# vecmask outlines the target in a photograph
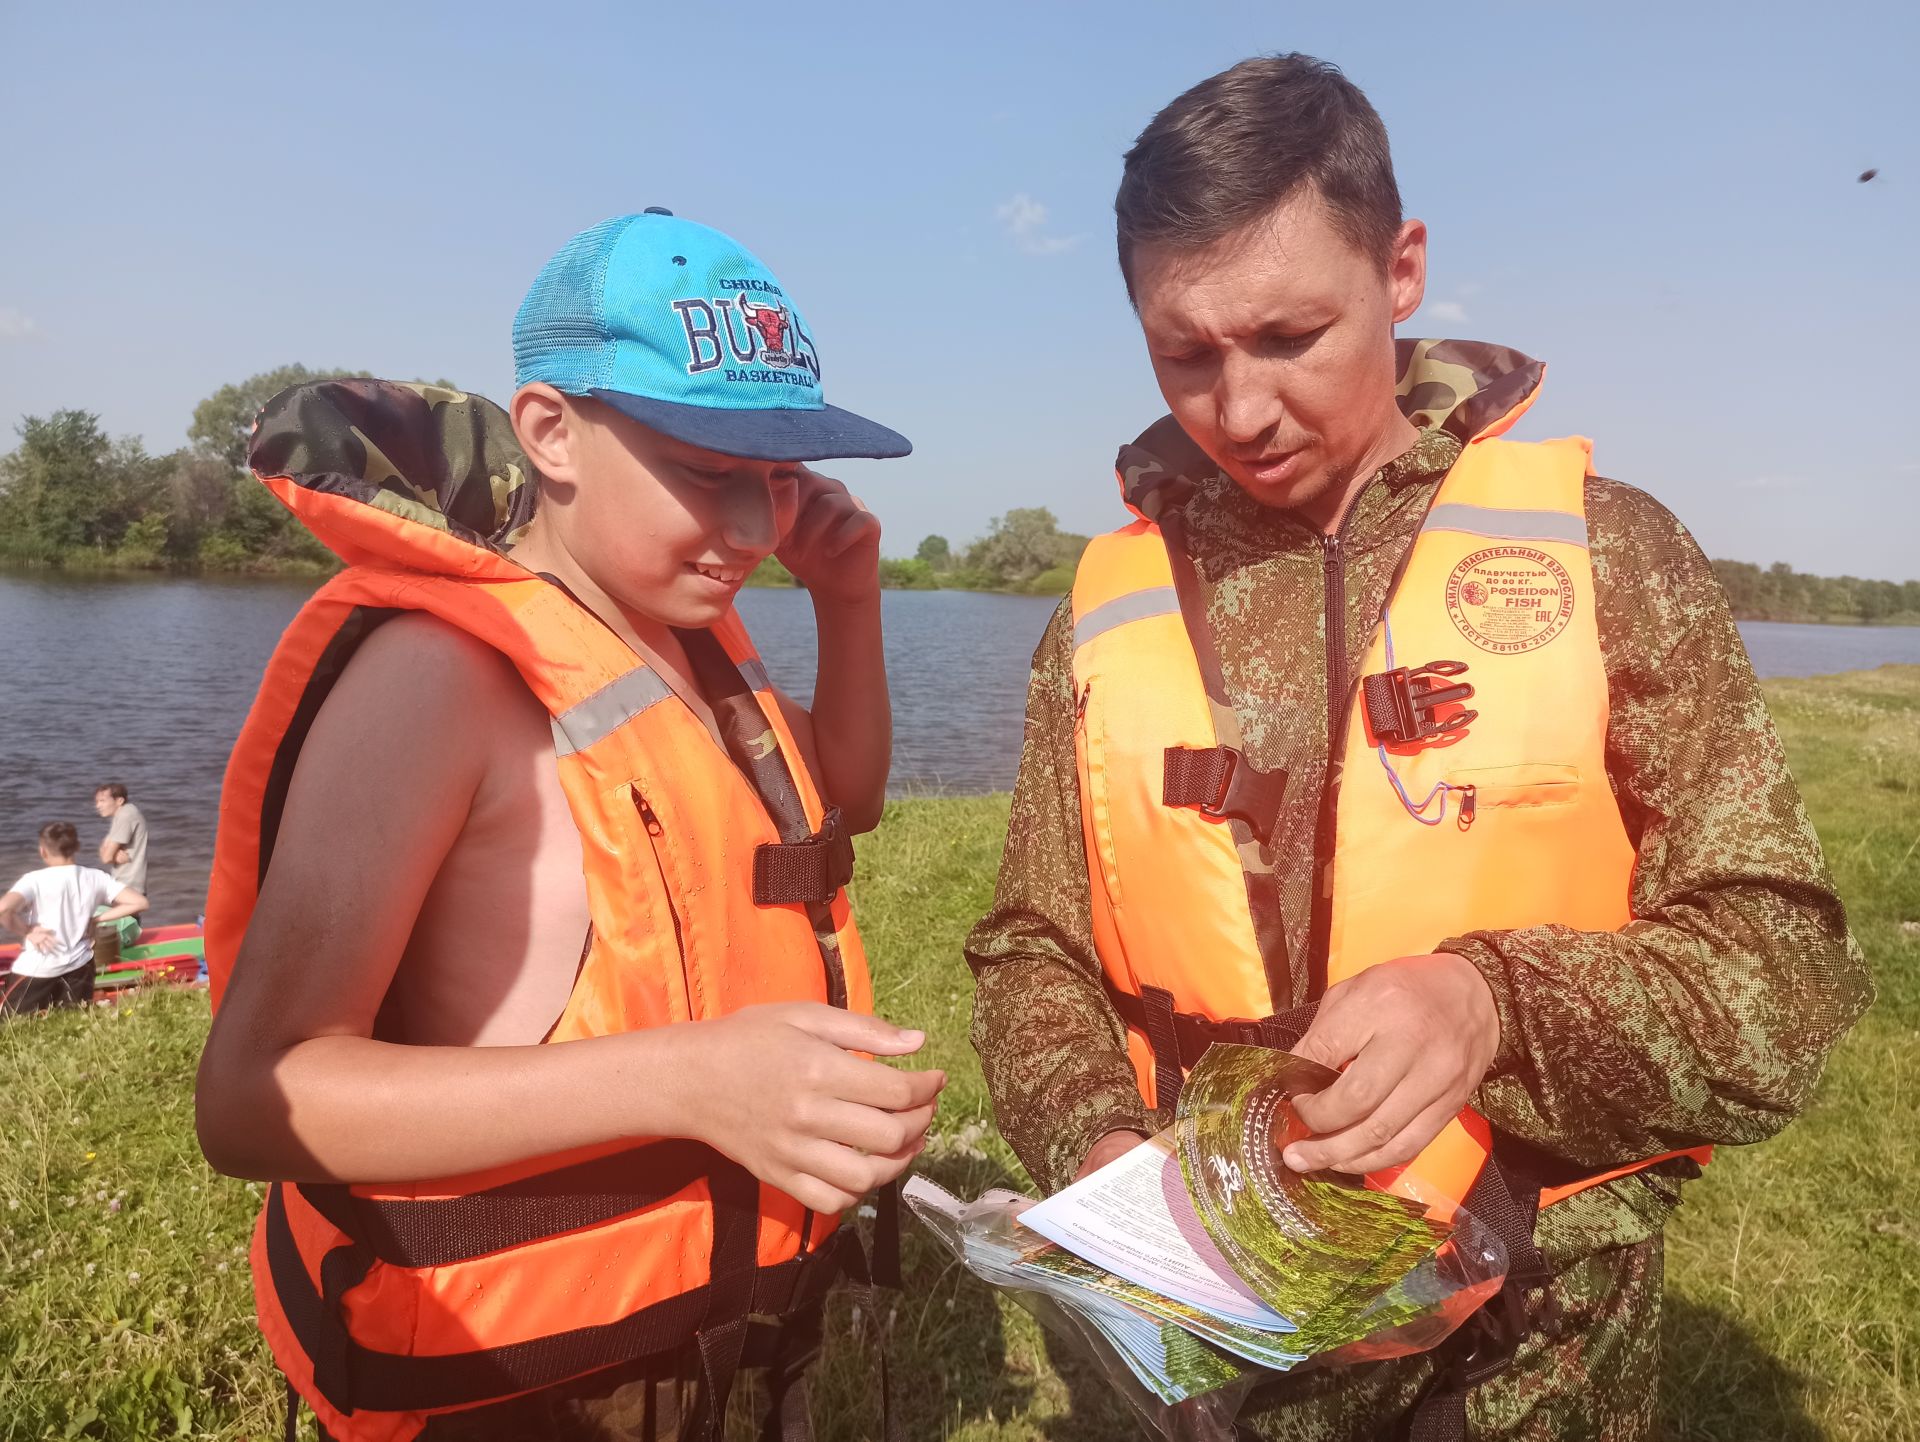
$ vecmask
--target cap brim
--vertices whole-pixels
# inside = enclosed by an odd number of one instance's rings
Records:
[[[734,410],[669,402],[596,388],[589,394],[620,412],[676,440],[727,455],[766,461],[808,461],[851,458],[894,458],[911,454],[912,444],[899,433],[840,408],[827,405],[817,410],[778,409]]]

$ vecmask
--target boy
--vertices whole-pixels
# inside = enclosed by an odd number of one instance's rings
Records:
[[[0,1016],[88,1004],[94,995],[94,920],[110,924],[143,911],[149,903],[143,894],[75,861],[79,843],[77,829],[70,822],[51,822],[40,828],[38,849],[43,868],[23,875],[0,899],[0,924],[24,941],[8,975],[0,976]]]
[[[847,833],[878,821],[891,742],[879,623],[877,522],[805,460],[907,454],[903,437],[823,403],[812,336],[767,268],[727,236],[659,211],[613,219],[576,237],[542,270],[516,320],[512,418],[459,393],[354,380],[298,388],[268,404],[252,442],[254,471],[352,567],[319,593],[282,640],[227,773],[207,935],[217,1014],[201,1069],[197,1108],[203,1149],[221,1171],[273,1181],[252,1256],[262,1328],[287,1378],[335,1439],[714,1435],[736,1367],[768,1364],[781,1425],[805,1425],[798,1374],[817,1335],[818,1301],[840,1265],[863,1266],[835,1217],[904,1170],[919,1150],[944,1078],[866,1059],[914,1052],[922,1038],[871,1016],[864,964],[842,888],[852,869]],[[772,690],[731,605],[747,574],[774,551],[811,592],[821,643],[812,714]],[[777,1339],[748,1326],[748,1314],[784,1316]]]

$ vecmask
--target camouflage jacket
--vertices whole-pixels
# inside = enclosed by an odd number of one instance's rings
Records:
[[[1805,1103],[1831,1046],[1869,1003],[1871,986],[1719,585],[1699,548],[1670,512],[1635,488],[1595,477],[1586,488],[1598,625],[1610,696],[1608,775],[1637,852],[1630,925],[1615,934],[1548,926],[1451,938],[1440,947],[1472,960],[1491,988],[1501,1021],[1500,1049],[1474,1103],[1506,1134],[1597,1170],[1699,1142],[1747,1143],[1777,1132]],[[1004,1135],[1043,1189],[1070,1181],[1092,1142],[1111,1129],[1164,1125],[1144,1109],[1094,949],[1075,757],[1070,604],[1061,605],[1035,652],[1020,773],[995,901],[966,944],[977,982],[973,1034]],[[1193,482],[1187,535],[1250,762],[1290,776],[1271,849],[1293,968],[1291,1005],[1304,1001],[1318,827],[1339,779],[1329,760],[1325,546],[1317,528],[1254,501],[1190,447],[1169,454],[1165,422],[1122,453],[1127,469],[1156,462]],[[1462,440],[1538,381],[1540,367],[1511,351],[1443,342],[1402,343],[1401,406],[1423,431],[1415,447],[1371,478],[1342,524],[1346,610],[1334,623],[1356,676],[1397,570]],[[1678,1200],[1676,1181],[1644,1174],[1603,1186],[1548,1210],[1541,1245],[1556,1262],[1651,1236]]]

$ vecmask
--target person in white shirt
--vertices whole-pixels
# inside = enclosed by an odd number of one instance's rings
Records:
[[[142,912],[149,904],[145,895],[97,870],[79,866],[75,860],[79,845],[77,829],[69,822],[51,822],[41,828],[38,845],[43,868],[23,875],[0,899],[0,927],[24,940],[10,973],[0,976],[0,1016],[41,1011],[57,1006],[85,1005],[93,995],[95,977],[93,931],[95,920],[110,922]]]

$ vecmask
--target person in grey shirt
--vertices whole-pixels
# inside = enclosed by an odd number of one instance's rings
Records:
[[[140,809],[129,800],[126,785],[116,782],[102,785],[95,790],[94,801],[96,812],[110,822],[108,832],[100,845],[99,858],[112,869],[112,880],[145,894],[147,877],[148,826]]]

